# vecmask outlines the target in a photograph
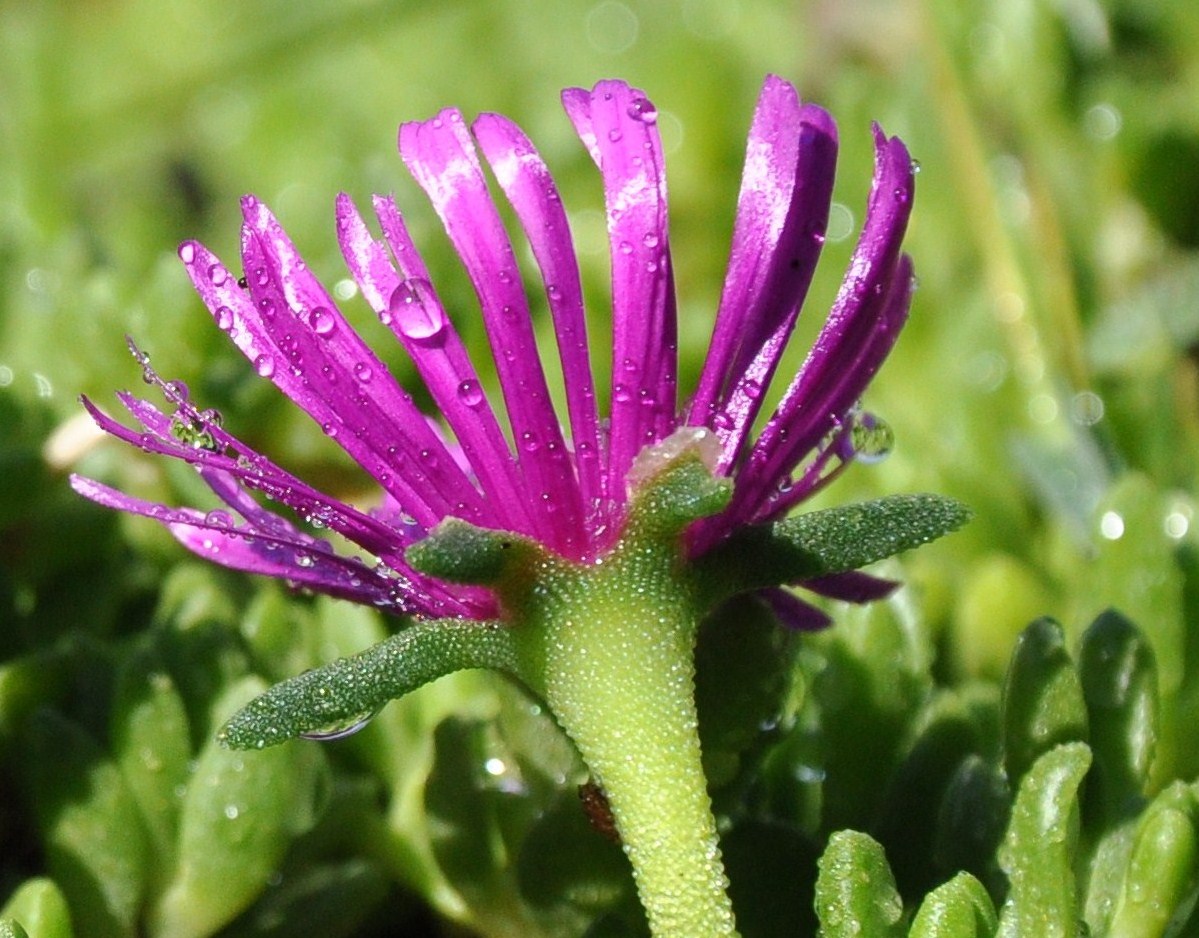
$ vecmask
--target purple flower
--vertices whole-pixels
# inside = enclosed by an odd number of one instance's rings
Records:
[[[171,406],[169,414],[125,392],[118,396],[140,426],[131,430],[83,400],[102,429],[143,449],[193,463],[224,507],[209,511],[152,504],[80,476],[72,479],[75,490],[104,505],[157,518],[190,550],[226,566],[279,578],[316,591],[419,616],[490,616],[497,610],[491,593],[423,577],[405,562],[405,550],[447,517],[523,534],[570,559],[586,562],[603,554],[619,537],[639,454],[675,435],[706,448],[712,470],[736,482],[730,506],[688,531],[690,552],[705,553],[739,527],[779,517],[830,480],[854,456],[859,397],[895,342],[909,309],[913,265],[900,251],[914,192],[913,166],[903,143],[875,128],[876,166],[863,232],[832,310],[809,355],[756,440],[750,435],[809,286],[824,239],[838,146],[835,126],[825,110],[800,102],[792,85],[773,76],[764,83],[750,131],[729,264],[708,355],[694,395],[680,408],[677,399],[676,301],[668,236],[665,168],[654,107],[643,93],[617,80],[563,92],[564,108],[603,178],[612,266],[612,374],[607,417],[601,417],[589,355],[581,283],[566,212],[545,164],[520,128],[502,116],[486,113],[468,126],[456,109],[399,128],[400,155],[438,213],[478,294],[511,436],[506,435],[499,401],[489,399],[391,197],[375,196],[372,206],[383,236],[376,238],[348,195],[336,200],[337,234],[347,265],[368,303],[409,354],[440,414],[440,423],[426,417],[349,324],[266,206],[250,195],[243,200],[242,278],[198,242],[184,242],[178,254],[214,319],[261,374],[302,407],[379,484],[382,503],[369,511],[349,506],[308,486],[227,432],[213,413],[197,409],[180,383],[165,383],[142,361]],[[510,203],[535,258],[553,324],[564,382],[565,422],[553,406],[516,255],[484,178],[480,151]],[[859,602],[878,597],[891,585],[858,572],[805,582],[814,591]],[[781,589],[765,595],[787,622],[812,626],[823,615]],[[336,551],[319,532],[326,527],[359,547],[374,563]],[[300,527],[262,505],[254,492],[291,509],[309,524]]]

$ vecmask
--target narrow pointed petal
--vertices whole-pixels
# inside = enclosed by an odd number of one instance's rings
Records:
[[[173,508],[134,497],[84,477],[71,476],[71,485],[81,495],[107,507],[147,517],[164,524],[188,548],[204,558],[230,568],[279,578],[322,592],[367,604],[391,607],[399,611],[411,611],[411,605],[393,593],[396,584],[377,574],[359,560],[334,554],[327,543],[304,534],[280,519],[274,533],[265,535],[237,525],[230,515],[222,511],[203,512],[188,508]]]
[[[322,342],[310,325],[293,313],[273,281],[279,269],[270,269],[258,238],[249,228],[245,233],[249,293],[240,287],[221,262],[201,244],[187,241],[179,251],[195,287],[214,316],[261,376],[266,377],[309,413],[326,430],[338,434],[344,447],[408,512],[430,528],[452,505],[481,502],[468,481],[460,472],[425,471],[418,453],[439,446],[416,406],[379,364],[379,395],[367,395],[351,364],[349,372],[324,358]],[[365,440],[354,431],[366,428]],[[347,422],[355,428],[341,434]],[[293,251],[288,266],[295,268]]]
[[[888,139],[875,127],[876,169],[864,227],[833,309],[810,354],[756,443],[739,477],[738,490],[729,511],[730,519],[749,520],[798,463],[843,421],[894,344],[910,303],[912,271],[910,260],[900,257],[900,247],[909,217],[914,189],[914,174],[907,148],[896,138]]]
[[[604,81],[591,90],[569,89],[563,93],[563,104],[577,132],[603,175],[612,270],[613,344],[608,477],[611,498],[624,501],[623,482],[635,456],[647,444],[663,438],[674,430],[677,374],[677,331],[675,297],[668,237],[665,167],[654,107],[642,92],[622,82]]]
[[[412,273],[395,270],[384,245],[374,239],[350,198],[342,194],[337,203],[337,228],[343,255],[366,300],[405,348],[441,413],[456,436],[494,514],[496,527],[532,534],[532,523],[522,497],[515,465],[502,432],[461,339],[429,283],[418,274],[427,275],[393,202],[382,198],[376,202],[397,257],[402,257]]]
[[[859,571],[851,571],[803,581],[801,585],[805,589],[826,597],[856,604],[864,604],[886,598],[901,585],[895,581],[878,577]]]
[[[823,246],[834,177],[837,148],[836,128],[828,114],[816,106],[801,105],[793,86],[772,76],[763,87],[749,135],[728,271],[707,360],[688,417],[688,423],[712,427],[726,446],[720,469],[725,471],[733,465],[760,409],[762,398],[792,332]]]
[[[595,390],[589,357],[582,287],[570,228],[562,201],[551,174],[532,143],[516,125],[498,114],[483,114],[471,126],[477,142],[516,213],[539,266],[555,328],[555,334],[561,362],[577,470],[584,506],[601,505],[605,495]]]
[[[584,547],[579,537],[583,511],[577,482],[541,366],[527,303],[513,250],[487,187],[471,141],[458,111],[448,110],[430,121],[404,124],[400,130],[400,153],[412,175],[427,193],[468,272],[480,302],[496,364],[523,475],[533,494],[532,505],[538,534],[554,548],[572,555]]]
[[[769,606],[780,623],[790,631],[817,631],[831,626],[833,621],[827,613],[784,589],[764,589],[756,594]]]

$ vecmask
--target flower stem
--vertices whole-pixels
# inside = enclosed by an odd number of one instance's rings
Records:
[[[623,545],[594,566],[541,570],[521,612],[521,628],[514,633],[523,675],[542,694],[606,793],[655,938],[710,938],[736,935],[700,753],[693,688],[695,634],[703,611],[695,588],[681,568],[677,544],[636,542]]]

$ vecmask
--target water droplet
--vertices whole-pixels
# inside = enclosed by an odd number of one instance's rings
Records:
[[[254,271],[256,285],[260,287],[264,287],[268,285],[270,281],[270,274],[264,266],[258,266]]]
[[[255,359],[254,366],[257,374],[265,378],[269,378],[274,374],[275,366],[273,359],[264,354],[259,356]]]
[[[648,248],[656,248],[660,242],[659,236],[653,232],[649,232],[644,235],[643,240],[644,245]]]
[[[607,135],[609,140],[613,143],[617,143],[622,139],[623,135],[622,131],[617,128],[613,128],[609,130]]]
[[[425,303],[419,294],[419,290],[414,281],[405,281],[396,288],[389,300],[389,310],[404,336],[416,342],[424,344],[434,344],[442,335],[447,325],[444,313],[438,305]]]
[[[920,160],[912,159],[910,163],[910,170],[913,175],[920,173],[921,169],[921,165],[919,161]]]
[[[236,820],[240,814],[240,809],[236,804],[230,803],[225,806],[223,810],[224,816],[229,820]]]
[[[234,527],[234,520],[228,511],[217,509],[208,512],[205,517],[205,523],[213,526],[230,527]]]
[[[536,452],[540,447],[540,443],[533,433],[526,431],[521,436],[521,448],[526,452],[531,454]]]
[[[185,401],[189,399],[189,389],[186,383],[181,380],[172,380],[165,385],[164,389],[167,395],[174,400]]]
[[[377,709],[372,711],[353,715],[345,719],[336,721],[326,726],[298,734],[303,738],[318,741],[332,741],[348,737],[364,729],[379,712]]]
[[[868,464],[879,463],[888,456],[894,446],[894,432],[886,421],[869,412],[864,411],[851,416],[850,440],[855,460]]]
[[[470,407],[475,407],[481,404],[483,400],[483,392],[477,380],[469,379],[461,382],[457,389],[457,393],[460,400],[466,405]]]
[[[622,255],[631,255],[633,251],[633,247],[631,243],[627,241],[622,241],[619,246],[619,250]]]
[[[311,568],[315,565],[315,561],[312,555],[305,552],[297,552],[294,557],[294,561],[297,566],[307,569]]]
[[[190,265],[194,263],[196,254],[196,246],[194,242],[190,241],[185,241],[178,247],[178,255],[185,264]]]
[[[271,319],[275,316],[276,309],[274,301],[270,297],[259,300],[258,307],[260,312],[265,319]]]
[[[658,116],[657,108],[646,98],[637,98],[632,101],[627,110],[628,116],[647,124],[652,124],[656,123]]]
[[[220,264],[213,264],[208,269],[208,276],[213,286],[220,287],[228,280],[228,272]]]
[[[232,328],[234,320],[233,312],[228,306],[219,306],[215,313],[215,320],[217,325],[221,330],[226,331]]]
[[[328,309],[322,308],[317,308],[312,311],[309,322],[314,332],[319,336],[326,337],[333,333],[336,327],[336,320],[334,316]]]
[[[373,376],[373,370],[366,362],[359,362],[354,365],[353,371],[356,378],[363,383],[369,382]]]
[[[249,286],[247,278],[243,274],[236,281],[239,288],[243,290],[248,290]]]
[[[613,400],[620,403],[626,403],[632,399],[632,394],[626,385],[622,384],[616,384],[613,390]]]

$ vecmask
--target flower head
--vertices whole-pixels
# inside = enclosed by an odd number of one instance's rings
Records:
[[[244,198],[240,276],[198,242],[184,242],[178,254],[213,318],[261,374],[302,407],[379,485],[383,502],[371,510],[357,509],[310,487],[234,437],[177,382],[164,382],[141,360],[173,410],[168,413],[125,392],[118,396],[140,426],[132,430],[83,401],[102,429],[143,449],[192,462],[224,507],[210,511],[153,504],[82,477],[72,479],[76,490],[104,505],[157,518],[189,549],[226,566],[281,578],[320,592],[417,615],[483,617],[495,612],[495,599],[485,590],[444,583],[411,568],[404,553],[447,517],[524,535],[569,560],[585,562],[601,557],[619,539],[632,486],[665,445],[698,446],[714,473],[735,481],[728,508],[691,526],[687,547],[694,556],[708,551],[741,527],[777,518],[828,481],[854,456],[872,425],[857,409],[862,392],[890,350],[907,315],[912,287],[912,262],[899,251],[915,191],[911,160],[902,142],[875,129],[876,167],[863,230],[835,304],[813,348],[756,439],[751,434],[810,283],[824,241],[838,144],[833,121],[823,109],[800,102],[792,85],[771,76],[763,86],[751,126],[728,268],[707,358],[695,392],[681,409],[677,397],[676,303],[668,231],[665,168],[654,107],[643,93],[617,80],[563,92],[564,108],[603,178],[611,258],[612,356],[610,393],[598,394],[589,357],[581,282],[566,212],[550,172],[522,130],[501,115],[483,114],[468,126],[456,109],[399,128],[400,156],[434,205],[478,295],[503,402],[490,399],[391,197],[375,196],[372,206],[382,237],[377,238],[347,194],[336,200],[337,237],[348,266],[366,301],[409,354],[441,419],[426,417],[348,322],[267,207],[251,195]],[[553,322],[564,385],[565,420],[551,400],[517,256],[486,182],[479,153],[491,168],[532,250]],[[879,595],[888,585],[858,573],[805,583],[817,591],[859,601]],[[784,592],[767,595],[786,618],[810,625],[820,615]],[[337,553],[318,531],[334,530],[377,562]],[[261,505],[255,492],[292,510],[317,530],[297,525]]]

